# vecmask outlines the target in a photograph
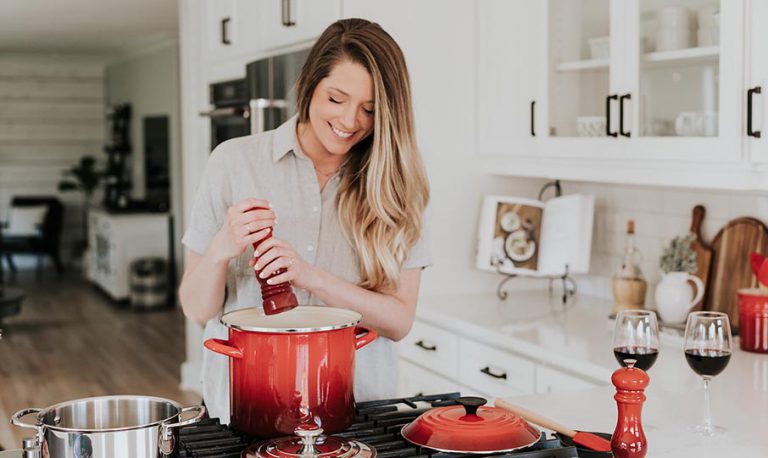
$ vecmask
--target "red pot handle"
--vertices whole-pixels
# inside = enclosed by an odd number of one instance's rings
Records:
[[[241,350],[237,348],[229,346],[229,342],[225,340],[212,338],[213,339],[208,339],[204,342],[204,346],[208,349],[217,353],[233,358],[238,359],[242,359],[243,355]]]
[[[378,335],[375,331],[369,328],[362,326],[356,326],[355,331],[355,350],[359,349],[367,345],[376,339]],[[360,333],[364,333],[361,336]]]

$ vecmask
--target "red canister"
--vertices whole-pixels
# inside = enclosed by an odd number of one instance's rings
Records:
[[[230,393],[231,423],[237,430],[250,436],[269,437],[292,434],[300,424],[315,424],[330,433],[340,432],[350,426],[354,419],[353,381],[355,352],[375,339],[377,335],[374,331],[357,325],[362,317],[359,313],[343,309],[315,306],[301,306],[275,315],[267,315],[259,308],[237,310],[223,315],[220,322],[228,327],[228,340],[209,339],[204,342],[205,348],[230,357]]]
[[[768,291],[756,288],[749,288],[738,290],[739,304],[739,325],[740,347],[742,350],[760,353],[768,353]]]

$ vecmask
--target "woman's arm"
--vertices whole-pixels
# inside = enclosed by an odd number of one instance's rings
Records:
[[[361,324],[371,327],[381,335],[394,341],[398,341],[405,337],[411,329],[414,319],[420,283],[421,268],[403,269],[400,278],[400,285],[397,291],[391,294],[377,293],[348,282],[319,269],[315,269],[315,279],[307,289],[326,304],[356,311],[362,314],[364,318]]]
[[[240,255],[252,244],[261,240],[268,235],[275,221],[274,211],[267,209],[269,203],[260,199],[247,198],[228,208],[225,222],[213,238],[205,251],[202,255],[189,249],[185,251],[185,269],[179,289],[179,298],[186,317],[202,325],[217,314],[224,304],[227,273],[229,260]],[[260,210],[253,210],[256,206]]]
[[[272,237],[262,243],[250,263],[266,279],[276,270],[284,268],[285,272],[266,281],[272,285],[290,280],[294,286],[307,290],[328,305],[357,311],[363,315],[363,324],[372,328],[381,335],[395,341],[402,340],[408,333],[414,320],[420,282],[421,269],[406,269],[401,272],[400,285],[397,291],[388,294],[371,291],[344,280],[305,262],[287,242]]]

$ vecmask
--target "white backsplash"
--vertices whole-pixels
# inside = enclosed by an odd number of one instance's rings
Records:
[[[702,226],[702,235],[705,243],[711,243],[717,233],[729,220],[744,216],[751,216],[768,224],[768,193],[754,193],[631,186],[574,182],[563,182],[563,194],[585,193],[595,195],[595,220],[590,275],[580,276],[578,280],[580,292],[611,299],[610,279],[621,263],[625,244],[626,222],[630,219],[635,220],[637,246],[643,255],[643,272],[649,284],[646,308],[656,308],[652,298],[656,285],[660,280],[659,259],[663,248],[674,237],[685,233],[690,229],[693,207],[698,204],[705,206],[706,214]]]

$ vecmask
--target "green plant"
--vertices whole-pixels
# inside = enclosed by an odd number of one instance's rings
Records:
[[[59,192],[80,191],[83,196],[82,212],[83,240],[80,244],[80,251],[84,250],[87,246],[87,215],[93,196],[101,181],[106,175],[104,171],[99,170],[96,166],[96,160],[91,156],[84,156],[80,158],[79,162],[63,172],[64,179],[59,182],[58,187]]]
[[[697,254],[691,248],[691,243],[696,239],[696,235],[692,233],[688,233],[674,238],[666,248],[662,251],[662,255],[660,259],[660,268],[664,273],[675,272],[685,272],[692,274],[696,272],[696,268]]]

